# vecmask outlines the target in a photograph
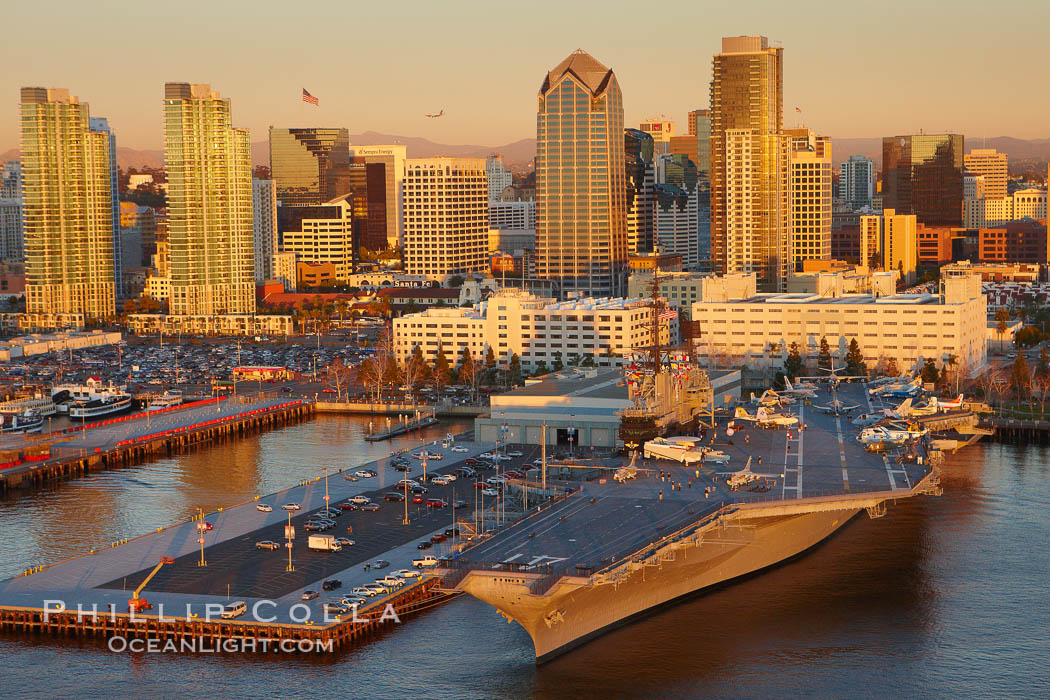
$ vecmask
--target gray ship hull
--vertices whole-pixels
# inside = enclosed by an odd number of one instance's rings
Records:
[[[535,586],[537,577],[522,574],[476,571],[465,577],[457,587],[497,608],[507,618],[521,623],[534,641],[537,662],[542,663],[631,620],[703,590],[768,568],[802,553],[827,538],[861,510],[855,508],[763,516],[761,509],[741,513],[705,530],[696,542],[686,543],[643,562],[633,563],[614,577],[596,582],[586,577],[563,577],[542,595],[531,593],[529,585]]]

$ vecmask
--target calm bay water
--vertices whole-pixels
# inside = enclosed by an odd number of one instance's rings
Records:
[[[857,518],[832,539],[800,559],[736,585],[705,595],[613,632],[542,667],[534,666],[529,636],[478,601],[465,596],[430,611],[353,652],[325,658],[111,653],[97,643],[0,637],[4,688],[20,695],[244,696],[405,698],[735,696],[1050,696],[1050,449],[988,443],[949,459],[943,474],[944,496],[909,499],[892,506],[884,519]],[[322,467],[350,466],[386,453],[390,445],[373,446],[361,440],[367,420],[322,415],[311,422],[133,468],[99,473],[45,490],[0,501],[0,577],[10,577],[27,566],[51,563],[115,538],[139,534],[184,519],[196,511],[236,503],[316,475]]]

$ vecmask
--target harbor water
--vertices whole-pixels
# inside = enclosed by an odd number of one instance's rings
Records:
[[[113,653],[98,641],[0,636],[5,688],[24,697],[80,695],[89,687],[93,696],[232,696],[426,698],[801,696],[838,697],[1048,696],[1050,682],[1050,449],[986,443],[949,458],[941,476],[945,494],[889,504],[887,517],[871,520],[864,513],[816,549],[771,571],[658,612],[537,668],[528,635],[484,604],[466,596],[424,613],[352,652],[333,655],[261,655]],[[11,577],[29,566],[49,564],[119,538],[133,536],[266,493],[333,469],[356,466],[396,448],[419,445],[416,435],[374,444],[363,441],[368,419],[321,414],[311,421],[130,468],[100,472],[37,491],[13,494],[0,502],[0,577]],[[469,427],[466,422],[429,429],[428,440]]]

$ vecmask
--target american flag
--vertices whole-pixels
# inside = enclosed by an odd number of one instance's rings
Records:
[[[673,309],[669,309],[659,314],[658,319],[663,320],[677,318],[678,314],[677,310]]]
[[[319,99],[311,94],[304,88],[302,90],[302,100],[315,106],[319,106]]]

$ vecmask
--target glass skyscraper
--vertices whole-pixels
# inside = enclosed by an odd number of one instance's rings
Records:
[[[655,171],[654,158],[655,147],[654,140],[650,134],[639,130],[630,128],[625,129],[626,211],[628,246],[629,254],[652,253],[654,244],[653,195],[655,180]]]
[[[922,135],[883,137],[883,207],[893,209],[899,214],[915,214],[918,223],[934,226],[961,226],[963,215],[963,194],[964,136],[957,134]]]
[[[537,212],[537,272],[540,277],[557,282],[563,296],[575,292],[590,296],[623,296],[626,292],[627,245],[626,216],[626,194],[622,95],[614,73],[581,49],[570,55],[546,75],[538,94],[536,174]]]
[[[269,135],[271,176],[275,183],[278,206],[297,206],[320,205],[340,197],[350,192],[350,159],[348,130],[344,128],[280,128],[270,127]]]
[[[83,313],[89,319],[109,317],[115,314],[113,185],[112,178],[111,133],[91,129],[88,106],[64,89],[30,87],[21,89],[21,145],[24,180],[24,242],[27,312],[48,314]]]
[[[249,131],[232,127],[231,103],[205,84],[166,83],[164,105],[165,129],[165,166],[167,171],[169,204],[168,239],[170,274],[170,313],[177,315],[245,314],[255,312],[255,287],[252,172]]]
[[[723,37],[722,52],[714,56],[711,89],[710,173],[711,247],[712,270],[719,273],[756,272],[760,291],[783,291],[791,264],[790,239],[789,163],[788,139],[783,133],[783,49],[769,45],[767,38],[760,36]]]

